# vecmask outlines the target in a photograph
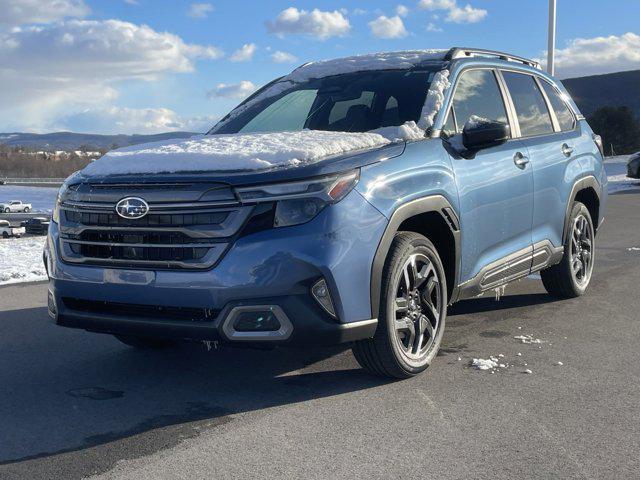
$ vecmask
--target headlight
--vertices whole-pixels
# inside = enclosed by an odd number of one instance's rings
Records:
[[[68,186],[65,181],[60,188],[56,197],[55,205],[53,210],[52,219],[55,223],[60,224],[60,207],[62,198],[68,190]]]
[[[243,203],[277,202],[275,215],[274,226],[279,227],[302,224],[308,222],[320,213],[327,205],[338,202],[348,194],[355,186],[359,179],[359,169],[343,174],[313,178],[309,180],[242,188],[237,191]]]

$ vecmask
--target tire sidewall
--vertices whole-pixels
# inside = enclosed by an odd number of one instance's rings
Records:
[[[399,257],[392,254],[391,263],[384,268],[387,269],[386,282],[384,291],[385,299],[384,303],[381,307],[381,314],[388,342],[398,367],[409,374],[414,375],[420,373],[429,366],[437,354],[440,346],[446,322],[447,302],[448,304],[446,279],[442,262],[433,244],[427,238],[417,235],[411,241],[409,247],[404,249]],[[427,353],[421,360],[419,366],[408,362],[394,337],[396,335],[394,321],[395,286],[402,274],[402,268],[409,256],[416,253],[421,253],[429,258],[437,272],[441,290],[441,304],[440,321],[435,338]]]

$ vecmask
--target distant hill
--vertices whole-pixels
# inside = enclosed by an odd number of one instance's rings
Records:
[[[588,117],[597,109],[604,106],[628,106],[640,120],[640,70],[566,79],[562,81],[583,114]]]
[[[114,144],[121,147],[156,141],[160,141],[173,138],[187,138],[195,135],[195,133],[185,132],[174,132],[150,135],[110,135],[84,134],[68,132],[56,132],[45,134],[19,133],[0,133],[0,144],[16,147],[18,146],[27,147],[44,150],[61,150],[72,151],[77,150],[82,146],[87,146],[96,149],[111,149]]]

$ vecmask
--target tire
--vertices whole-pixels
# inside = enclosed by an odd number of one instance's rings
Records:
[[[30,212],[30,208],[29,207],[25,207],[24,212],[24,213],[28,213]]]
[[[2,233],[2,236],[4,239],[8,239],[9,237],[9,235],[6,231]]]
[[[399,232],[395,237],[390,248],[382,274],[381,298],[377,329],[373,338],[358,341],[353,344],[352,350],[357,361],[367,371],[378,376],[403,379],[412,377],[425,370],[436,356],[440,346],[445,325],[448,299],[446,281],[442,262],[434,245],[425,237],[413,232]],[[417,268],[411,268],[412,258]]]
[[[564,254],[560,263],[541,271],[541,278],[544,286],[548,293],[559,298],[573,298],[583,295],[588,287],[591,279],[595,257],[595,232],[591,215],[585,205],[579,202],[575,202],[571,211],[569,223],[569,230],[564,246]]]
[[[4,209],[5,214],[6,213],[10,213],[10,207],[9,209],[8,207]]]
[[[178,342],[173,340],[149,337],[141,337],[125,335],[114,335],[114,337],[124,344],[137,349],[146,350],[160,350],[172,347],[178,344]]]

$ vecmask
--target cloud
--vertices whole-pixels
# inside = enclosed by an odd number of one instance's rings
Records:
[[[332,12],[315,9],[311,12],[304,10],[299,10],[293,6],[284,10],[278,15],[274,21],[267,22],[267,28],[269,32],[280,36],[284,36],[288,34],[299,34],[312,36],[322,40],[336,36],[344,36],[350,31],[351,27],[348,19],[344,16],[343,12],[336,10]]]
[[[105,134],[118,134],[122,133],[131,134],[149,134],[173,131],[207,132],[216,122],[219,117],[209,116],[203,116],[186,118],[181,116],[174,111],[166,108],[151,108],[135,109],[115,106],[104,108],[90,108],[61,117],[51,128],[58,130],[68,130],[83,133],[92,133],[99,132]]]
[[[2,110],[0,125],[34,129],[46,128],[52,118],[67,112],[98,105],[103,106],[117,97],[116,84],[127,80],[156,80],[169,73],[192,72],[196,59],[218,59],[223,53],[216,47],[185,43],[180,37],[166,32],[160,33],[147,26],[114,20],[96,21],[71,20],[44,26],[19,27],[4,33],[0,32],[0,103]]]
[[[469,4],[467,4],[463,7],[459,7],[456,0],[420,0],[418,7],[422,9],[433,10],[441,10],[448,11],[445,20],[449,22],[460,23],[476,23],[481,21],[489,14],[486,10],[473,7]]]
[[[240,83],[234,84],[219,83],[216,87],[207,92],[207,98],[213,98],[244,99],[254,92],[258,88],[250,81],[241,81]]]
[[[555,49],[555,65],[557,75],[563,78],[601,74],[629,70],[640,69],[640,35],[629,32],[619,36],[612,35],[607,37],[577,38],[569,41],[566,48]],[[546,51],[545,59],[540,62],[546,66]]]
[[[190,6],[187,12],[187,16],[197,19],[202,19],[207,18],[208,14],[214,11],[214,7],[209,3],[194,3],[190,5]]]
[[[17,26],[29,24],[45,24],[54,22],[73,17],[83,17],[89,14],[90,10],[83,0],[0,0],[0,27],[5,26]]]
[[[290,53],[282,51],[277,51],[272,54],[271,55],[271,59],[276,63],[293,63],[298,61],[298,58],[294,55]]]
[[[403,38],[408,35],[401,17],[400,16],[388,17],[383,15],[368,23],[370,29],[372,33],[376,38],[387,39]]]
[[[254,54],[257,48],[256,43],[251,43],[249,44],[245,44],[231,55],[229,59],[233,62],[243,62],[252,60]]]
[[[435,24],[431,22],[429,22],[426,28],[427,31],[430,32],[441,32],[444,30]]]
[[[487,10],[475,8],[468,4],[462,8],[456,7],[450,10],[446,18],[446,21],[457,23],[476,23],[482,21],[488,14]]]
[[[407,16],[409,12],[409,8],[404,5],[400,4],[396,6],[396,14],[401,17],[403,17]]]

